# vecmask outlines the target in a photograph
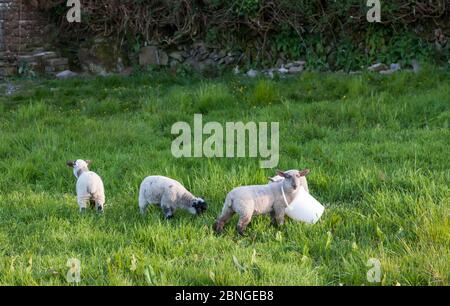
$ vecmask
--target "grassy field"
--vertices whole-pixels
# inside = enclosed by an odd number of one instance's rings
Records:
[[[78,258],[81,263],[81,285],[372,285],[367,281],[368,261],[372,257],[381,261],[382,285],[450,285],[450,224],[449,220],[450,144],[450,77],[448,71],[429,68],[418,74],[403,72],[390,76],[304,73],[297,78],[278,80],[251,79],[227,76],[211,80],[162,74],[141,74],[126,78],[116,76],[90,79],[18,81],[19,90],[11,96],[0,96],[0,285],[67,285],[68,258]],[[203,113],[203,121],[257,121],[280,122],[280,169],[310,168],[310,192],[326,206],[325,214],[317,225],[311,226],[290,220],[281,228],[271,227],[268,215],[254,218],[243,238],[236,233],[236,218],[227,226],[223,235],[215,236],[211,226],[220,212],[225,195],[235,186],[250,184],[264,184],[276,169],[260,169],[257,158],[174,158],[171,153],[171,125],[178,121],[192,122],[195,113]],[[167,175],[180,181],[195,194],[204,196],[210,205],[207,213],[197,218],[181,211],[173,220],[165,221],[160,209],[152,208],[146,218],[140,217],[137,205],[138,186],[144,177],[153,174]],[[78,158],[93,160],[92,170],[100,174],[105,182],[107,205],[103,217],[91,212],[79,215],[75,194],[75,178],[64,162]]]

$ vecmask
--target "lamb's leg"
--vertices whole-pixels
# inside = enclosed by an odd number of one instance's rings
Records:
[[[160,204],[163,211],[164,215],[166,219],[170,219],[173,218],[174,213],[175,209],[172,206],[172,201],[169,196],[165,194],[161,199],[161,203]]]
[[[78,206],[79,204],[79,209],[80,213],[84,213],[86,210],[87,203],[89,200],[89,198],[82,197],[78,197],[77,200]]]
[[[238,222],[237,228],[240,235],[244,235],[244,233],[247,227],[251,220],[251,216],[245,215],[241,215]]]
[[[103,205],[104,207],[103,203],[99,202],[96,202],[95,205],[96,210],[99,214],[103,213],[104,209],[103,211]]]
[[[271,221],[271,225],[275,225],[277,224],[275,211],[273,209],[270,213]]]
[[[275,225],[281,226],[284,224],[285,218],[285,213],[284,208],[280,208],[282,209],[274,209],[271,214],[271,217],[273,213],[273,221]]]
[[[227,222],[231,219],[234,214],[234,212],[232,208],[230,207],[224,207],[222,213],[216,221],[213,227],[214,231],[217,233],[221,233],[223,230],[223,228]]]
[[[283,225],[285,220],[285,216],[284,213],[282,214],[280,214],[275,217],[276,222],[278,226],[282,226]]]
[[[173,217],[173,209],[169,207],[165,206],[163,206],[163,212],[166,219],[172,219]]]
[[[101,194],[95,193],[94,195],[93,193],[91,200],[94,204],[95,209],[99,214],[103,213],[104,204],[105,202],[105,198],[103,194]]]

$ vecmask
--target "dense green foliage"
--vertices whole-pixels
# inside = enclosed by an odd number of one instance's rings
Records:
[[[450,79],[448,71],[425,69],[419,74],[403,72],[387,77],[373,74],[357,75],[304,73],[296,79],[272,80],[228,77],[207,81],[191,77],[174,77],[168,74],[142,74],[127,78],[115,76],[103,78],[23,82],[20,91],[9,97],[0,96],[0,285],[66,284],[67,260],[71,257],[81,259],[81,285],[235,285],[264,284],[269,285],[366,284],[367,262],[370,258],[380,259],[382,266],[382,285],[450,285],[449,160]],[[226,159],[174,158],[169,150],[174,136],[169,132],[173,123],[182,120],[191,122],[196,112],[203,112],[205,121],[278,121],[281,127],[279,168],[286,169],[309,167],[312,171],[309,177],[311,193],[328,208],[318,224],[311,226],[291,221],[281,228],[272,227],[268,216],[257,217],[252,221],[246,237],[237,236],[235,217],[221,236],[215,236],[211,227],[222,206],[225,194],[235,186],[247,184],[263,184],[274,171],[259,169],[258,160],[249,158]],[[179,180],[196,194],[205,196],[210,205],[209,211],[199,218],[180,212],[174,220],[165,221],[160,210],[152,208],[145,219],[139,215],[137,204],[138,186],[144,177],[152,174],[166,175]],[[80,216],[75,196],[75,178],[64,162],[77,158],[93,159],[92,169],[104,178],[108,204],[103,217],[91,212]]]
[[[445,35],[440,38],[450,37],[450,9],[446,0],[423,1],[402,0],[398,1],[381,1],[381,23],[369,23],[365,17],[369,8],[364,0],[342,0],[338,1],[324,0],[200,0],[170,0],[166,1],[142,0],[115,1],[107,0],[90,1],[83,4],[82,24],[68,24],[65,18],[66,7],[64,1],[41,1],[60,27],[59,37],[63,45],[72,42],[78,44],[80,39],[92,36],[108,36],[124,43],[124,47],[130,50],[152,41],[168,48],[190,43],[195,40],[203,40],[213,47],[244,52],[246,56],[242,59],[243,63],[250,65],[273,64],[280,56],[292,59],[305,58],[311,67],[323,69],[356,69],[378,61],[383,61],[387,63],[398,62],[409,64],[411,59],[434,61],[439,64],[446,63],[449,59],[448,44],[436,37],[436,29]],[[436,49],[436,39],[443,45]]]

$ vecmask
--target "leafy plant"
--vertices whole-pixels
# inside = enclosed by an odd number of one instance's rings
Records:
[[[36,74],[32,69],[28,63],[29,62],[23,61],[22,60],[19,64],[18,70],[18,74],[21,76],[26,77],[35,77],[36,75]]]

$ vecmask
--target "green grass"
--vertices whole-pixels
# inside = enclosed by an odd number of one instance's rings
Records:
[[[404,72],[388,77],[371,74],[357,76],[305,73],[297,78],[270,81],[231,77],[203,81],[199,77],[179,78],[167,74],[64,80],[21,81],[21,90],[10,97],[0,96],[0,285],[66,285],[67,260],[77,257],[82,263],[81,285],[368,285],[366,263],[371,258],[378,258],[382,265],[382,285],[450,285],[449,160],[450,79],[448,71],[429,69],[417,74]],[[326,206],[326,212],[318,224],[311,226],[289,220],[282,228],[271,227],[268,215],[254,218],[245,237],[237,236],[234,217],[222,236],[216,236],[210,227],[221,209],[226,193],[236,186],[248,184],[264,184],[275,169],[260,169],[258,159],[243,158],[229,159],[184,158],[176,160],[171,154],[171,125],[178,121],[192,122],[195,112],[203,112],[203,122],[249,121],[280,122],[280,169],[307,168],[312,170],[309,179],[311,193]],[[172,221],[165,221],[160,210],[152,208],[146,218],[140,217],[137,205],[138,186],[144,177],[153,174],[165,175],[179,180],[195,194],[204,196],[211,206],[205,215],[197,218],[180,211]],[[104,178],[108,206],[103,217],[90,212],[79,216],[75,195],[75,179],[65,162],[75,158],[93,159],[92,169]]]

